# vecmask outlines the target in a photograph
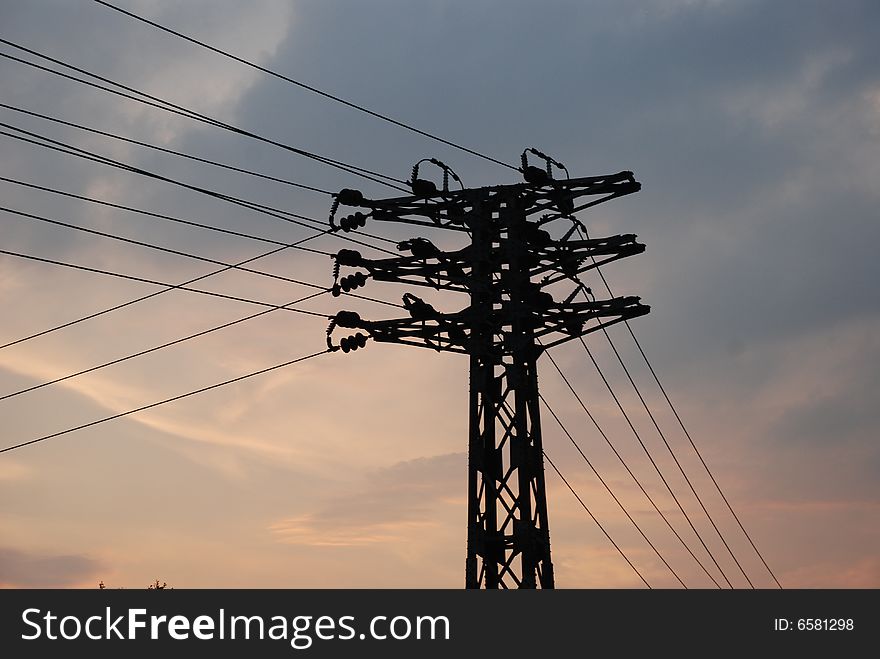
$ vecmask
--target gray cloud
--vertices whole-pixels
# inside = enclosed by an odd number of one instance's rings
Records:
[[[31,588],[55,588],[71,586],[90,579],[95,579],[95,587],[103,566],[99,561],[82,555],[48,555],[34,554],[3,546],[0,550],[0,584],[10,587]]]
[[[273,524],[272,530],[280,540],[293,544],[303,544],[348,546],[396,540],[411,526],[431,526],[438,522],[437,508],[442,502],[460,498],[456,494],[462,492],[466,484],[465,454],[455,453],[398,462],[389,467],[377,470],[367,475],[365,484],[330,497],[315,512],[294,518],[289,518]]]

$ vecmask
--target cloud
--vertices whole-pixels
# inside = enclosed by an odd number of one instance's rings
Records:
[[[83,555],[47,555],[31,553],[8,547],[0,547],[0,586],[16,588],[55,588],[81,586],[93,580],[97,587],[97,579],[104,567],[100,561]]]
[[[851,563],[843,564],[839,562],[826,561],[806,566],[789,572],[785,578],[788,587],[819,588],[867,588],[876,589],[880,583],[880,559],[872,556],[863,558]]]
[[[424,528],[436,525],[435,517],[438,506],[451,501],[460,502],[462,488],[465,481],[465,455],[456,453],[400,462],[367,475],[365,485],[329,499],[315,512],[300,516],[283,519],[271,525],[270,530],[280,542],[291,544],[346,547],[397,542],[421,532]]]
[[[33,470],[27,465],[14,460],[7,455],[5,455],[0,458],[0,482],[20,481],[29,478],[33,477]]]

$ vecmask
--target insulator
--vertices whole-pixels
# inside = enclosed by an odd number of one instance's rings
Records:
[[[413,319],[420,320],[436,317],[437,313],[433,307],[419,298],[407,292],[403,297],[404,306],[410,314]]]
[[[554,304],[555,302],[551,294],[546,292],[542,291],[538,285],[530,285],[524,292],[525,300],[533,306],[545,308]]]
[[[571,317],[566,319],[562,322],[567,332],[572,335],[581,335],[583,331],[584,322],[576,317]]]
[[[340,347],[344,353],[346,353],[365,347],[368,337],[361,333],[356,333],[358,334],[341,339],[340,343]]]
[[[574,201],[570,193],[560,190],[554,190],[550,195],[560,213],[564,215],[569,215],[574,212]]]
[[[526,148],[521,155],[521,161],[522,165],[520,170],[523,174],[526,181],[530,183],[542,185],[553,179],[552,172],[552,165],[564,170],[568,176],[568,170],[564,165],[535,148]],[[529,152],[544,160],[546,168],[544,171],[529,165],[527,155]]]
[[[457,174],[443,162],[435,158],[426,158],[417,162],[412,169],[409,183],[411,188],[416,196],[432,196],[438,192],[436,185],[431,182],[418,178],[420,164],[424,162],[429,162],[440,168],[443,172],[442,187],[443,185],[443,192],[449,192],[449,178],[451,177],[463,187],[461,180]]]
[[[340,227],[347,232],[365,226],[366,222],[366,217],[362,212],[357,212],[353,214],[343,218],[340,221]]]
[[[339,283],[342,291],[347,292],[358,288],[365,285],[367,278],[366,274],[358,272],[341,279]]]
[[[341,266],[358,267],[362,265],[364,260],[359,251],[348,249],[342,249],[335,255],[336,264]]]
[[[419,258],[427,258],[439,254],[440,250],[428,239],[417,237],[398,243],[396,248],[400,251],[409,251],[415,256]]]
[[[450,206],[447,211],[447,221],[451,224],[464,224],[464,214],[459,206]]]
[[[582,262],[582,260],[572,255],[567,255],[567,257],[560,261],[559,265],[563,273],[568,277],[575,277]]]
[[[536,185],[546,185],[552,180],[549,174],[544,170],[530,165],[525,167],[523,171],[522,171],[524,179],[529,183]]]
[[[438,192],[436,185],[432,182],[424,179],[414,179],[410,183],[414,196],[426,197],[436,195]]]
[[[337,326],[345,328],[358,328],[363,326],[361,318],[358,313],[350,311],[339,311],[336,315],[334,319]]]
[[[547,246],[553,242],[551,235],[547,231],[540,228],[535,224],[531,222],[527,222],[523,229],[524,239],[531,244],[538,246]]]
[[[350,206],[360,206],[364,201],[363,195],[359,190],[351,189],[342,189],[336,196],[336,201],[342,204]]]
[[[329,217],[330,224],[332,225],[337,211],[339,206],[340,202],[338,197],[334,198],[330,208]]]
[[[456,325],[451,325],[447,330],[451,341],[452,341],[462,346],[467,340],[466,334],[463,329]]]
[[[340,264],[338,260],[334,262],[333,269],[333,277],[334,281],[339,278],[338,277],[340,272]]]

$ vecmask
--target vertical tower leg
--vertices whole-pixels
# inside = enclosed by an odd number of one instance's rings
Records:
[[[536,367],[538,351],[531,322],[524,306],[529,293],[528,269],[520,267],[526,246],[522,239],[525,217],[517,213],[515,202],[487,217],[486,225],[472,235],[475,260],[474,279],[482,284],[472,296],[472,307],[482,321],[472,329],[470,384],[468,511],[468,553],[466,565],[466,587],[471,588],[554,588],[554,579],[550,551]],[[499,326],[489,321],[500,307],[507,307],[503,316],[511,323]]]

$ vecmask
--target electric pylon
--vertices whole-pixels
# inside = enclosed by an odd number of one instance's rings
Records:
[[[584,289],[577,276],[584,271],[645,250],[633,234],[579,240],[581,224],[574,213],[641,189],[630,171],[597,177],[554,179],[552,169],[565,167],[536,149],[527,149],[522,156],[523,183],[464,189],[457,174],[437,159],[423,159],[412,168],[410,196],[372,201],[356,190],[344,189],[335,197],[329,220],[334,230],[353,231],[370,221],[403,223],[456,231],[470,239],[467,246],[446,252],[421,236],[397,243],[401,257],[369,259],[348,248],[335,254],[333,293],[352,290],[372,279],[467,293],[470,304],[457,312],[442,312],[408,291],[402,297],[409,317],[369,321],[350,311],[340,311],[331,322],[326,336],[329,349],[347,352],[363,347],[369,338],[379,342],[398,343],[466,354],[470,357],[468,524],[465,581],[467,588],[553,588],[536,363],[541,351],[649,311],[636,297],[575,301],[575,296]],[[427,161],[442,170],[442,186],[419,177],[419,167]],[[336,328],[363,330],[334,344],[332,334]],[[559,301],[546,288],[558,289],[572,282],[575,288]],[[335,222],[341,205],[359,209]],[[545,169],[527,163],[530,153],[544,160]],[[360,270],[340,278],[342,267]],[[450,177],[458,183],[461,190],[449,190]],[[551,225],[560,228],[555,238],[548,230]]]

